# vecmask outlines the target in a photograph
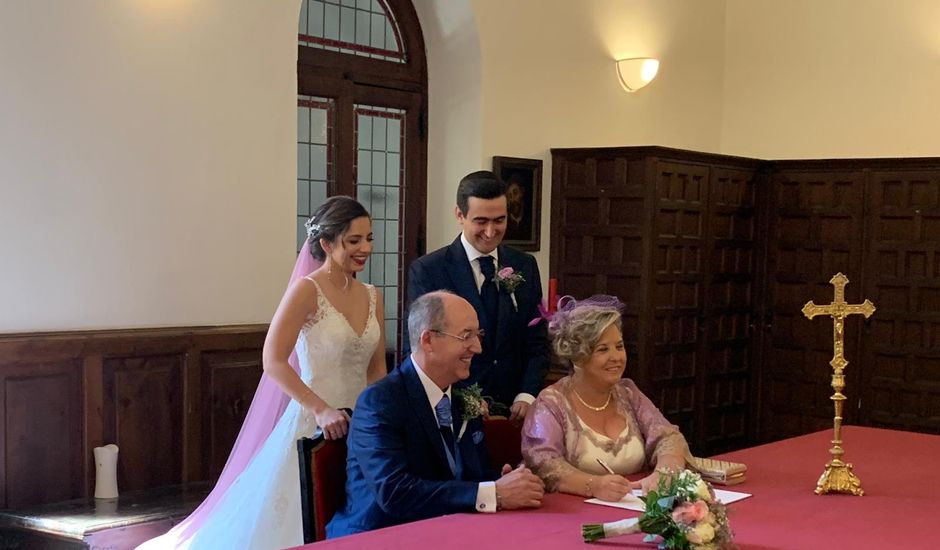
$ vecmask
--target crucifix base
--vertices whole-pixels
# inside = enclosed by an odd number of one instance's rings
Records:
[[[857,496],[864,496],[864,491],[861,487],[861,481],[852,471],[853,465],[850,463],[846,463],[839,459],[833,459],[827,463],[825,470],[820,477],[815,490],[815,494],[842,493],[851,494]]]

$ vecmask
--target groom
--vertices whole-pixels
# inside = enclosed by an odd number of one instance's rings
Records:
[[[468,300],[475,310],[485,331],[481,353],[474,357],[469,380],[465,384],[479,383],[485,396],[492,397],[504,406],[512,420],[522,420],[541,388],[549,365],[549,346],[544,322],[529,327],[529,322],[539,316],[538,305],[542,299],[540,275],[534,256],[501,244],[507,225],[508,210],[505,184],[491,171],[478,171],[465,176],[458,185],[455,214],[463,230],[452,244],[415,260],[410,267],[407,292],[409,302],[430,291],[441,289],[449,290]],[[512,268],[513,273],[525,279],[514,286],[497,275],[506,268]]]
[[[506,464],[500,477],[488,468],[488,458],[479,415],[469,420],[466,430],[462,430],[461,403],[452,390],[454,383],[469,376],[471,359],[480,349],[478,320],[469,302],[448,292],[435,292],[420,297],[412,304],[408,320],[412,354],[400,367],[378,382],[366,388],[358,399],[348,438],[346,504],[327,525],[327,537],[331,538],[452,513],[478,511],[483,512],[539,506],[544,492],[542,481],[523,466],[513,470]]]

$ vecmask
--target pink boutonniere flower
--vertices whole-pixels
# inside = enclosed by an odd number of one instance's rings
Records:
[[[525,280],[522,274],[517,272],[512,267],[508,267],[499,268],[493,280],[497,287],[505,289],[510,295],[515,310],[518,311],[518,305],[515,295],[515,291]]]

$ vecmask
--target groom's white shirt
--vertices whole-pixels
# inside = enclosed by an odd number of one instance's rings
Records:
[[[413,355],[411,355],[411,360],[413,364],[427,396],[429,404],[433,414],[436,406],[445,394],[450,400],[451,396],[451,389],[450,385],[446,390],[441,390],[427,375],[423,370]],[[495,482],[479,482],[475,506],[477,511],[491,513],[496,512],[497,506]],[[451,429],[455,430],[452,424]]]

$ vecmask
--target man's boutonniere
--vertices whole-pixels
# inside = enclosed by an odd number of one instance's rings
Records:
[[[469,421],[482,415],[485,409],[485,404],[481,387],[477,384],[473,384],[465,388],[453,389],[453,395],[458,401],[461,413],[462,424],[457,437],[457,441],[460,441],[467,428]]]
[[[518,305],[515,295],[515,291],[525,280],[521,273],[517,273],[513,268],[508,266],[499,269],[494,276],[494,282],[498,288],[503,288],[509,293],[515,310],[518,311]]]

